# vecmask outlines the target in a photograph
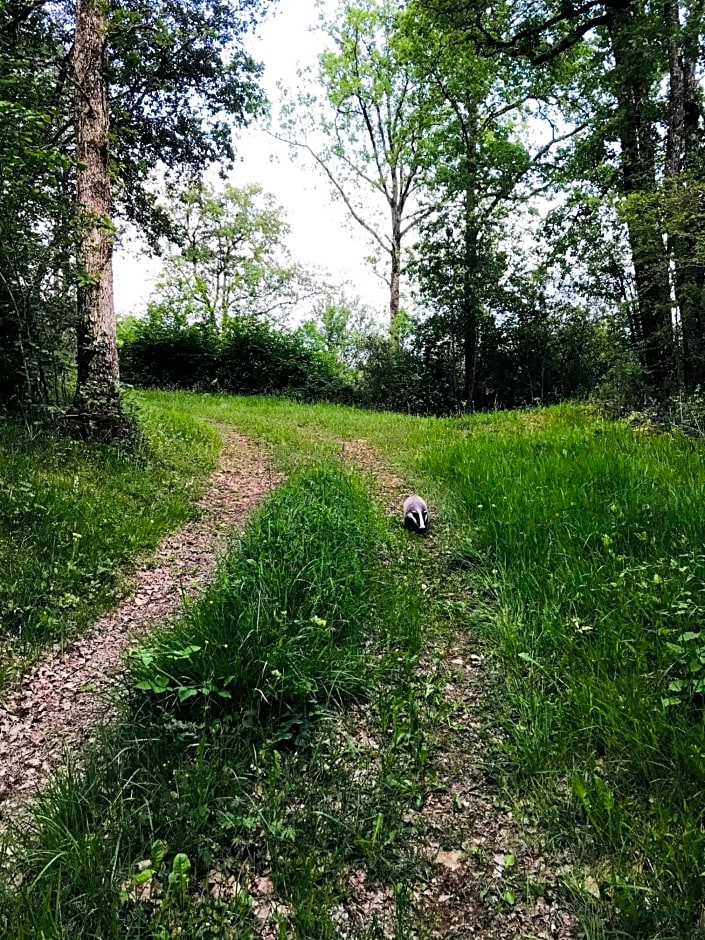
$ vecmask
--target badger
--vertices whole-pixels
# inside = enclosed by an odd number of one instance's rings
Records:
[[[416,533],[424,533],[428,530],[429,516],[427,504],[422,497],[416,494],[412,494],[404,501],[403,508],[403,519],[405,528]]]

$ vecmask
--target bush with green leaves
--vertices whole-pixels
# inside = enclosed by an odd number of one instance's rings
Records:
[[[457,391],[457,368],[449,359],[441,354],[425,357],[415,340],[398,344],[390,340],[372,336],[367,343],[365,360],[360,373],[357,390],[357,396],[360,402],[369,407],[389,411],[423,415],[451,413],[457,409],[459,402]]]
[[[234,394],[285,394],[304,401],[327,399],[349,400],[351,393],[343,372],[332,356],[314,347],[304,332],[287,332],[255,319],[240,319],[228,321],[221,331],[204,324],[189,324],[177,312],[153,306],[146,321],[131,320],[121,332],[120,361],[124,381],[143,388],[163,388],[226,392]]]
[[[121,376],[124,382],[140,387],[201,389],[206,390],[217,383],[216,370],[220,354],[220,337],[204,324],[189,325],[176,315],[150,306],[147,319],[143,321],[132,318],[126,323],[118,327]]]

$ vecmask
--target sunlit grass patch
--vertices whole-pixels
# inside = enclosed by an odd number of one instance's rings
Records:
[[[187,413],[200,420],[214,420],[233,425],[243,433],[269,444],[272,459],[280,467],[289,470],[308,465],[311,461],[341,457],[341,441],[363,439],[408,472],[411,455],[452,425],[447,420],[417,417],[387,412],[377,412],[324,403],[308,405],[282,398],[259,396],[202,395],[190,393],[139,392],[139,400],[159,405],[176,402]]]

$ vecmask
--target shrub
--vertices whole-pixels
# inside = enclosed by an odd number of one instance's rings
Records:
[[[368,345],[366,362],[363,367],[358,389],[359,400],[366,406],[385,410],[427,415],[451,413],[457,409],[458,402],[452,366],[438,358],[424,357],[415,350],[395,345],[386,339],[371,338]]]
[[[333,358],[311,347],[303,333],[287,333],[255,320],[232,320],[219,332],[204,324],[190,325],[153,309],[147,321],[132,322],[122,342],[120,356],[123,379],[141,388],[174,388],[207,391],[221,391],[237,394],[284,393],[305,401],[325,399],[350,400],[350,390]]]

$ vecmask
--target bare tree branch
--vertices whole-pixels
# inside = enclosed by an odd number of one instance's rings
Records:
[[[369,233],[386,254],[391,252],[391,246],[373,227],[369,225],[356,209],[347,193],[332,172],[324,159],[307,143],[288,139],[271,132],[267,132],[275,139],[287,144],[307,151],[324,171],[329,180],[345,204],[349,212],[362,228]]]

